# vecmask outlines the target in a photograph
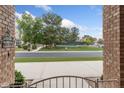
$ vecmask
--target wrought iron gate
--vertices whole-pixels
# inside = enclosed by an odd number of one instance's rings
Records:
[[[33,83],[27,86],[30,88],[93,88],[98,87],[97,83],[98,85],[97,80],[99,78],[93,77],[88,77],[74,76],[54,76],[56,77],[52,77],[40,80]]]

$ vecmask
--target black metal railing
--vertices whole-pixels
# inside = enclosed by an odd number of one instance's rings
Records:
[[[88,77],[74,76],[54,76],[56,77],[52,77],[40,80],[33,83],[27,86],[30,88],[93,88],[97,87],[97,82],[96,81],[98,77]]]
[[[44,79],[34,82],[33,83],[33,79],[30,79],[26,80],[24,84],[22,85],[18,85],[12,84],[8,86],[0,86],[0,87],[5,88],[101,88],[118,87],[119,81],[117,79],[101,80],[100,77],[89,77],[73,76],[69,76],[65,75],[67,76],[57,76]]]

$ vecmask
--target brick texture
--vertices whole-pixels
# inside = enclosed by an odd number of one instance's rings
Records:
[[[119,81],[113,84],[114,83],[105,83],[104,87],[124,87],[124,6],[114,5],[110,5],[108,6],[104,6],[103,13],[103,27],[104,43],[104,62],[103,66],[104,64],[103,76],[104,80],[116,79]]]
[[[120,37],[120,87],[124,87],[124,6],[120,6],[120,34],[121,32]]]
[[[2,44],[0,42],[0,86],[6,85],[10,85],[8,84],[14,83],[14,70],[15,72],[14,64],[15,54],[15,50],[14,46],[13,48],[2,48]],[[14,38],[15,36],[15,8],[14,6],[6,5],[8,6],[4,5],[0,5],[0,41],[2,37],[5,33],[6,32],[6,28],[8,28],[10,32],[10,33]]]

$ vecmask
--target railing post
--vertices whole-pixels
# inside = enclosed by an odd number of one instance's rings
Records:
[[[97,83],[99,83],[99,79],[98,78],[95,82],[95,88],[99,88],[99,84]]]

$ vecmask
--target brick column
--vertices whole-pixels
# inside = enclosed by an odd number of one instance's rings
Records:
[[[112,6],[104,6],[103,13],[103,27],[104,43],[104,62],[103,66],[104,66],[103,72],[103,76],[104,80],[116,79],[119,81],[115,83],[105,83],[104,87],[124,87],[124,6],[118,6],[114,5]]]
[[[0,86],[8,85],[12,83],[14,83],[14,70],[15,72],[14,65],[15,49],[14,47],[7,48],[3,48],[2,45],[2,43],[0,43]],[[8,6],[10,5],[4,6],[6,5],[0,5],[0,40],[2,40],[2,36],[4,36],[6,31],[7,31],[7,27],[9,30],[9,34],[13,36],[14,38],[15,36],[15,7],[13,6]]]

